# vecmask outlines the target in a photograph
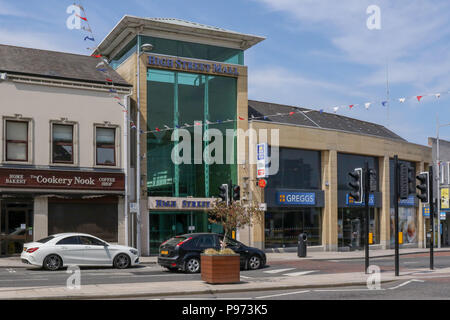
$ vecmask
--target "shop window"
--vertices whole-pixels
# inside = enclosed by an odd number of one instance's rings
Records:
[[[27,162],[29,157],[28,154],[28,135],[29,125],[28,121],[20,121],[6,120],[6,134],[5,138],[6,152],[6,161],[20,161]]]
[[[96,164],[104,166],[116,166],[115,135],[116,128],[108,128],[96,127]]]
[[[74,163],[73,148],[73,133],[74,125],[58,124],[52,124],[52,163]]]

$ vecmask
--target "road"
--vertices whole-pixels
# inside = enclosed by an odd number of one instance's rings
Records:
[[[364,288],[340,288],[336,291],[330,288],[319,291],[319,289],[296,293],[291,290],[273,292],[239,293],[240,298],[255,298],[267,296],[279,297],[285,299],[402,299],[423,297],[422,293],[426,291],[428,297],[434,297],[438,299],[447,299],[450,295],[450,278],[426,279],[423,269],[429,268],[429,254],[414,254],[400,256],[401,273],[406,272],[410,273],[422,269],[422,273],[418,274],[417,280],[425,280],[425,282],[413,282],[396,289],[384,288],[380,291],[369,291]],[[280,261],[271,261],[269,265],[262,269],[253,271],[241,271],[241,281],[266,281],[278,277],[301,277],[309,275],[329,275],[339,273],[361,272],[364,268],[364,259],[344,260],[323,260],[299,259]],[[118,270],[110,268],[81,268],[81,285],[104,284],[126,284],[152,282],[183,281],[201,280],[200,274],[187,274],[179,272],[171,272],[155,264],[151,265],[145,265],[123,270]],[[15,287],[66,286],[67,280],[71,275],[64,270],[53,272],[32,267],[24,268],[0,268],[0,288]],[[380,266],[381,273],[394,270],[394,257],[372,258],[370,264]],[[435,269],[450,267],[450,252],[435,253]],[[208,296],[192,296],[192,298],[235,298],[236,294],[232,296],[228,295]],[[396,283],[384,284],[395,287]]]

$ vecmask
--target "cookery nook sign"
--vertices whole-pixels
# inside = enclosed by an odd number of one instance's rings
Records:
[[[0,169],[0,187],[23,188],[61,189],[109,190],[114,191],[120,191],[124,190],[124,175],[120,173],[108,173],[86,172],[56,171],[36,170]]]
[[[159,67],[177,70],[197,72],[211,74],[218,74],[232,76],[238,77],[239,73],[237,67],[216,62],[212,63],[204,63],[196,61],[192,61],[175,58],[148,55],[148,65],[150,66]]]

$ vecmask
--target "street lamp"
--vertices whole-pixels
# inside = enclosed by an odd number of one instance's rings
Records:
[[[154,48],[152,44],[146,43],[141,45],[140,43],[141,37],[139,33],[137,35],[137,107],[136,132],[137,130],[136,139],[136,199],[138,210],[136,217],[136,247],[138,250],[139,254],[141,254],[141,214],[140,210],[141,194],[141,161],[140,150],[141,140],[140,117],[140,58],[141,52],[150,52]],[[149,241],[147,241],[147,245],[149,245]]]
[[[438,248],[442,247],[441,246],[441,238],[440,234],[441,230],[440,215],[441,193],[440,186],[440,159],[439,138],[439,130],[440,128],[450,126],[450,123],[440,125],[439,122],[439,118],[437,117],[437,135],[436,143],[437,147],[436,164],[437,188],[437,206],[438,220],[437,218],[438,224],[437,228],[438,236]]]

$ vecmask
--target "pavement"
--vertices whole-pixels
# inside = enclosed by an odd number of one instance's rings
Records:
[[[83,285],[78,289],[70,289],[64,286],[14,287],[8,287],[0,288],[0,299],[97,299],[120,298],[158,297],[162,296],[189,295],[207,293],[224,293],[258,291],[296,289],[359,286],[366,285],[369,275],[362,272],[305,275],[297,278],[283,276],[264,279],[254,279],[242,276],[240,282],[235,284],[212,285],[201,281],[184,281],[144,282],[124,284],[107,284]],[[364,252],[312,252],[305,258],[299,258],[296,253],[267,253],[268,263],[293,260],[297,261],[301,259],[310,260],[347,260],[364,258]],[[404,272],[398,277],[391,271],[382,272],[380,277],[381,283],[403,280],[410,281],[419,277],[450,277],[450,268],[443,268],[431,271],[424,268]],[[28,267],[21,263],[19,257],[0,258],[0,267],[7,268]],[[388,257],[394,255],[394,250],[374,250],[369,254],[373,257]],[[419,249],[401,249],[401,255],[408,254],[427,253],[430,249]],[[157,257],[141,257],[142,264],[155,264]],[[444,248],[435,250],[435,252],[449,252],[450,249]]]

